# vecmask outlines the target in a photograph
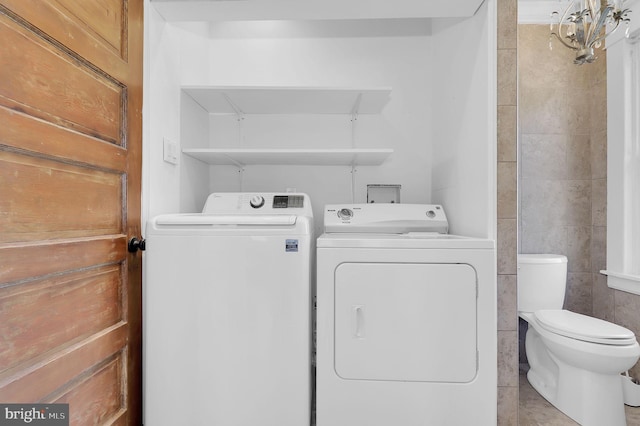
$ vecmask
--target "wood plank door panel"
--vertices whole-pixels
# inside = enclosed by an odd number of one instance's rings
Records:
[[[0,181],[0,403],[69,402],[71,424],[141,424],[141,255],[127,253],[128,236],[140,235],[140,207],[142,103],[142,0],[0,0]]]

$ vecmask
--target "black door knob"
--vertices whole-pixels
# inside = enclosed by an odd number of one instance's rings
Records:
[[[146,243],[145,239],[138,239],[137,237],[133,237],[129,240],[128,245],[128,250],[130,253],[134,253],[138,251],[139,250],[144,251],[146,248]]]

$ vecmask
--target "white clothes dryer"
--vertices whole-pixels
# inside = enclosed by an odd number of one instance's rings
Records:
[[[144,402],[145,424],[153,426],[173,425],[295,426],[310,425],[312,380],[311,351],[311,267],[313,248],[313,217],[309,197],[303,194],[245,193],[215,193],[210,195],[201,214],[174,214],[158,216],[149,221],[146,234],[144,308]]]
[[[443,208],[436,205],[376,204],[327,205],[324,212],[325,233],[317,239],[317,318],[316,413],[318,426],[402,426],[497,424],[496,287],[495,243],[491,240],[447,235],[448,223]]]

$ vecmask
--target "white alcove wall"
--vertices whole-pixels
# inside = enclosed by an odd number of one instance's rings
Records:
[[[393,149],[393,154],[380,165],[357,165],[353,181],[351,166],[277,165],[250,165],[242,167],[213,165],[209,168],[210,191],[279,191],[294,190],[308,193],[312,198],[315,216],[321,218],[323,205],[330,203],[366,202],[366,184],[401,184],[403,202],[424,203],[430,201],[431,101],[431,77],[432,69],[430,36],[374,37],[224,38],[212,37],[210,41],[208,85],[216,86],[302,87],[331,88],[391,87],[390,100],[379,114],[359,114],[354,128],[351,115],[346,113],[300,114],[245,114],[239,131],[238,117],[233,114],[210,114],[209,148],[262,148],[337,149],[360,148]],[[316,232],[321,232],[321,220],[317,220]]]
[[[441,66],[435,67],[433,96],[437,101],[433,117],[432,200],[445,206],[450,224],[450,233],[495,239],[497,231],[497,185],[496,173],[497,143],[496,2],[487,0],[472,19],[434,19],[433,30],[434,58]]]
[[[304,35],[304,24],[298,23],[295,35],[275,31],[273,37],[220,30],[221,24],[168,22],[148,3],[146,13],[147,20],[145,90],[144,219],[161,213],[199,211],[207,193],[215,191],[285,191],[290,188],[309,193],[313,199],[315,215],[320,218],[323,204],[366,201],[366,184],[402,184],[402,202],[413,203],[439,202],[448,210],[453,232],[492,237],[495,233],[495,167],[495,64],[495,1],[485,1],[474,17],[410,21],[404,34],[365,35],[343,29],[338,37],[315,33]],[[311,114],[245,115],[241,137],[235,115],[210,114],[182,89],[189,86],[234,86],[383,87],[391,88],[390,99],[380,114],[359,114],[354,134],[349,114]],[[329,148],[354,148],[392,149],[393,153],[379,165],[356,166],[353,192],[351,166],[255,165],[244,167],[209,165],[182,154],[177,165],[162,162],[164,138],[172,139],[182,149],[232,147],[324,149]]]
[[[207,74],[207,62],[202,60],[202,52],[208,49],[208,38],[209,24],[201,22],[177,23],[167,23],[151,4],[146,0],[145,5],[145,48],[143,102],[143,224],[149,218],[159,214],[198,209],[193,201],[201,191],[208,191],[208,179],[201,179],[203,167],[196,163],[186,161],[179,155],[177,166],[163,161],[163,143],[165,139],[180,145],[183,139],[182,131],[186,132],[185,140],[196,143],[199,136],[206,144],[208,117],[201,108],[182,96],[181,86],[186,79],[196,79],[205,78]],[[191,179],[183,178],[184,173],[191,174]],[[186,122],[182,122],[183,116],[191,117]],[[204,167],[204,172],[208,174],[208,167]]]

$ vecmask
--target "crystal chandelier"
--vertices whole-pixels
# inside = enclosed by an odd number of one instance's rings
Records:
[[[627,36],[629,29],[628,25],[630,20],[627,16],[630,10],[620,8],[617,1],[613,4],[607,4],[605,0],[572,0],[562,15],[556,11],[552,13],[552,18],[558,21],[550,25],[551,33],[550,37],[554,36],[565,46],[576,51],[576,57],[574,63],[579,65],[594,62],[596,58],[593,48],[599,48],[605,38],[618,29],[619,25],[624,21],[627,26]]]

